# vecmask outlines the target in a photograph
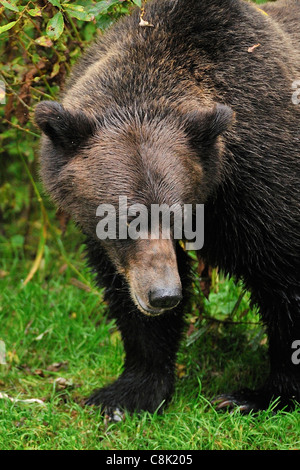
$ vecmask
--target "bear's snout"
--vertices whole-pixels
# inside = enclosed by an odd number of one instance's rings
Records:
[[[175,308],[179,304],[182,299],[182,289],[180,284],[173,287],[162,287],[151,289],[146,296],[143,291],[141,296],[136,291],[134,294],[134,300],[138,307],[141,312],[147,315],[153,316],[157,316],[162,314],[167,311]],[[144,300],[147,296],[147,302]]]
[[[160,315],[166,311],[174,308],[179,304],[182,299],[182,286],[180,277],[178,271],[177,260],[173,244],[171,240],[159,240],[140,241],[137,256],[131,260],[129,269],[126,277],[129,285],[132,298],[139,310],[146,315]]]
[[[149,303],[151,307],[165,309],[171,309],[177,306],[182,299],[182,289],[176,286],[175,287],[161,288],[157,288],[149,291]]]

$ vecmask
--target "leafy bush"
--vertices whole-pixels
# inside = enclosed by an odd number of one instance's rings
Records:
[[[32,216],[38,206],[29,178],[24,175],[24,164],[32,176],[36,174],[37,147],[39,134],[33,123],[32,114],[35,104],[44,99],[57,99],[59,92],[63,87],[67,76],[73,64],[96,34],[101,33],[120,16],[127,14],[135,4],[140,6],[140,0],[129,1],[119,0],[94,1],[88,0],[71,1],[67,0],[40,0],[36,1],[16,0],[0,0],[0,117],[1,121],[0,152],[0,222],[19,222],[20,215]],[[19,228],[21,232],[27,229],[24,225]],[[2,227],[2,234],[8,234]]]

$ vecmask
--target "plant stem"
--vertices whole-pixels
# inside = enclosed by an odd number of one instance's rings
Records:
[[[5,122],[19,130],[21,130],[21,131],[34,136],[35,137],[40,138],[40,135],[33,132],[28,129],[23,128],[19,125],[12,122],[4,118],[3,121],[4,122]]]

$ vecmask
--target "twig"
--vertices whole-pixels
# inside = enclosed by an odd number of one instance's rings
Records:
[[[238,298],[230,315],[228,316],[231,318],[233,318],[238,309],[245,294],[245,292],[241,292]]]
[[[40,135],[33,132],[28,129],[23,128],[19,125],[12,122],[4,118],[3,121],[4,122],[5,122],[21,131],[34,136],[35,137],[40,138]]]
[[[202,314],[202,318],[206,320],[211,323],[227,324],[238,325],[236,324],[247,325],[257,325],[257,326],[261,325],[261,322],[245,322],[241,321],[225,320],[221,320],[211,317],[203,315]]]
[[[53,96],[51,96],[44,92],[31,86],[30,87],[30,88],[32,91],[37,93],[43,96],[48,99],[53,100]]]
[[[78,42],[79,42],[79,46],[81,43],[81,38],[78,31],[72,18],[70,14],[65,12],[66,15],[70,24],[71,24],[71,26],[74,32]]]

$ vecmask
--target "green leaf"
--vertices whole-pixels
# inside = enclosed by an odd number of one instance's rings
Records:
[[[137,5],[137,6],[141,8],[142,4],[142,0],[133,0],[133,3]]]
[[[37,44],[43,47],[51,47],[53,44],[50,38],[46,36],[42,36],[38,38],[35,41]]]
[[[6,8],[10,10],[15,12],[19,12],[19,8],[16,5],[16,1],[18,0],[0,0],[0,4],[1,4]]]
[[[58,12],[49,20],[46,28],[46,32],[47,36],[54,40],[56,40],[60,37],[63,32],[64,28],[64,21],[63,16],[61,12]]]
[[[95,37],[96,29],[96,24],[92,23],[94,22],[89,22],[82,28],[82,32],[84,40],[89,42]]]
[[[97,3],[89,8],[89,13],[90,13],[96,16],[100,14],[102,14],[107,13],[109,9],[113,6],[117,4],[120,4],[119,0],[107,0],[105,1],[101,1]]]
[[[85,7],[82,5],[74,5],[65,3],[61,5],[63,6],[63,7],[67,9],[76,11],[80,12],[84,12],[85,11]]]
[[[101,15],[99,19],[98,19],[96,24],[97,28],[101,29],[103,31],[113,24],[114,21],[113,18],[108,15]]]
[[[16,234],[10,238],[11,244],[16,248],[21,247],[25,244],[24,243],[25,240],[23,235]]]
[[[84,21],[92,21],[94,18],[94,14],[92,13],[88,10],[82,5],[75,5],[63,3],[65,4],[62,5],[67,13],[71,16],[79,20]]]
[[[6,31],[14,27],[17,22],[18,21],[13,21],[3,26],[0,26],[0,34],[1,34]]]
[[[51,80],[53,78],[59,73],[60,69],[60,63],[58,62],[56,62],[53,67],[52,72],[50,76]]]
[[[37,16],[41,17],[42,15],[42,13],[41,8],[35,7],[37,8],[31,9],[27,11],[30,16],[37,17]]]
[[[49,2],[50,3],[54,6],[60,9],[61,9],[61,7],[60,0],[48,0]]]

